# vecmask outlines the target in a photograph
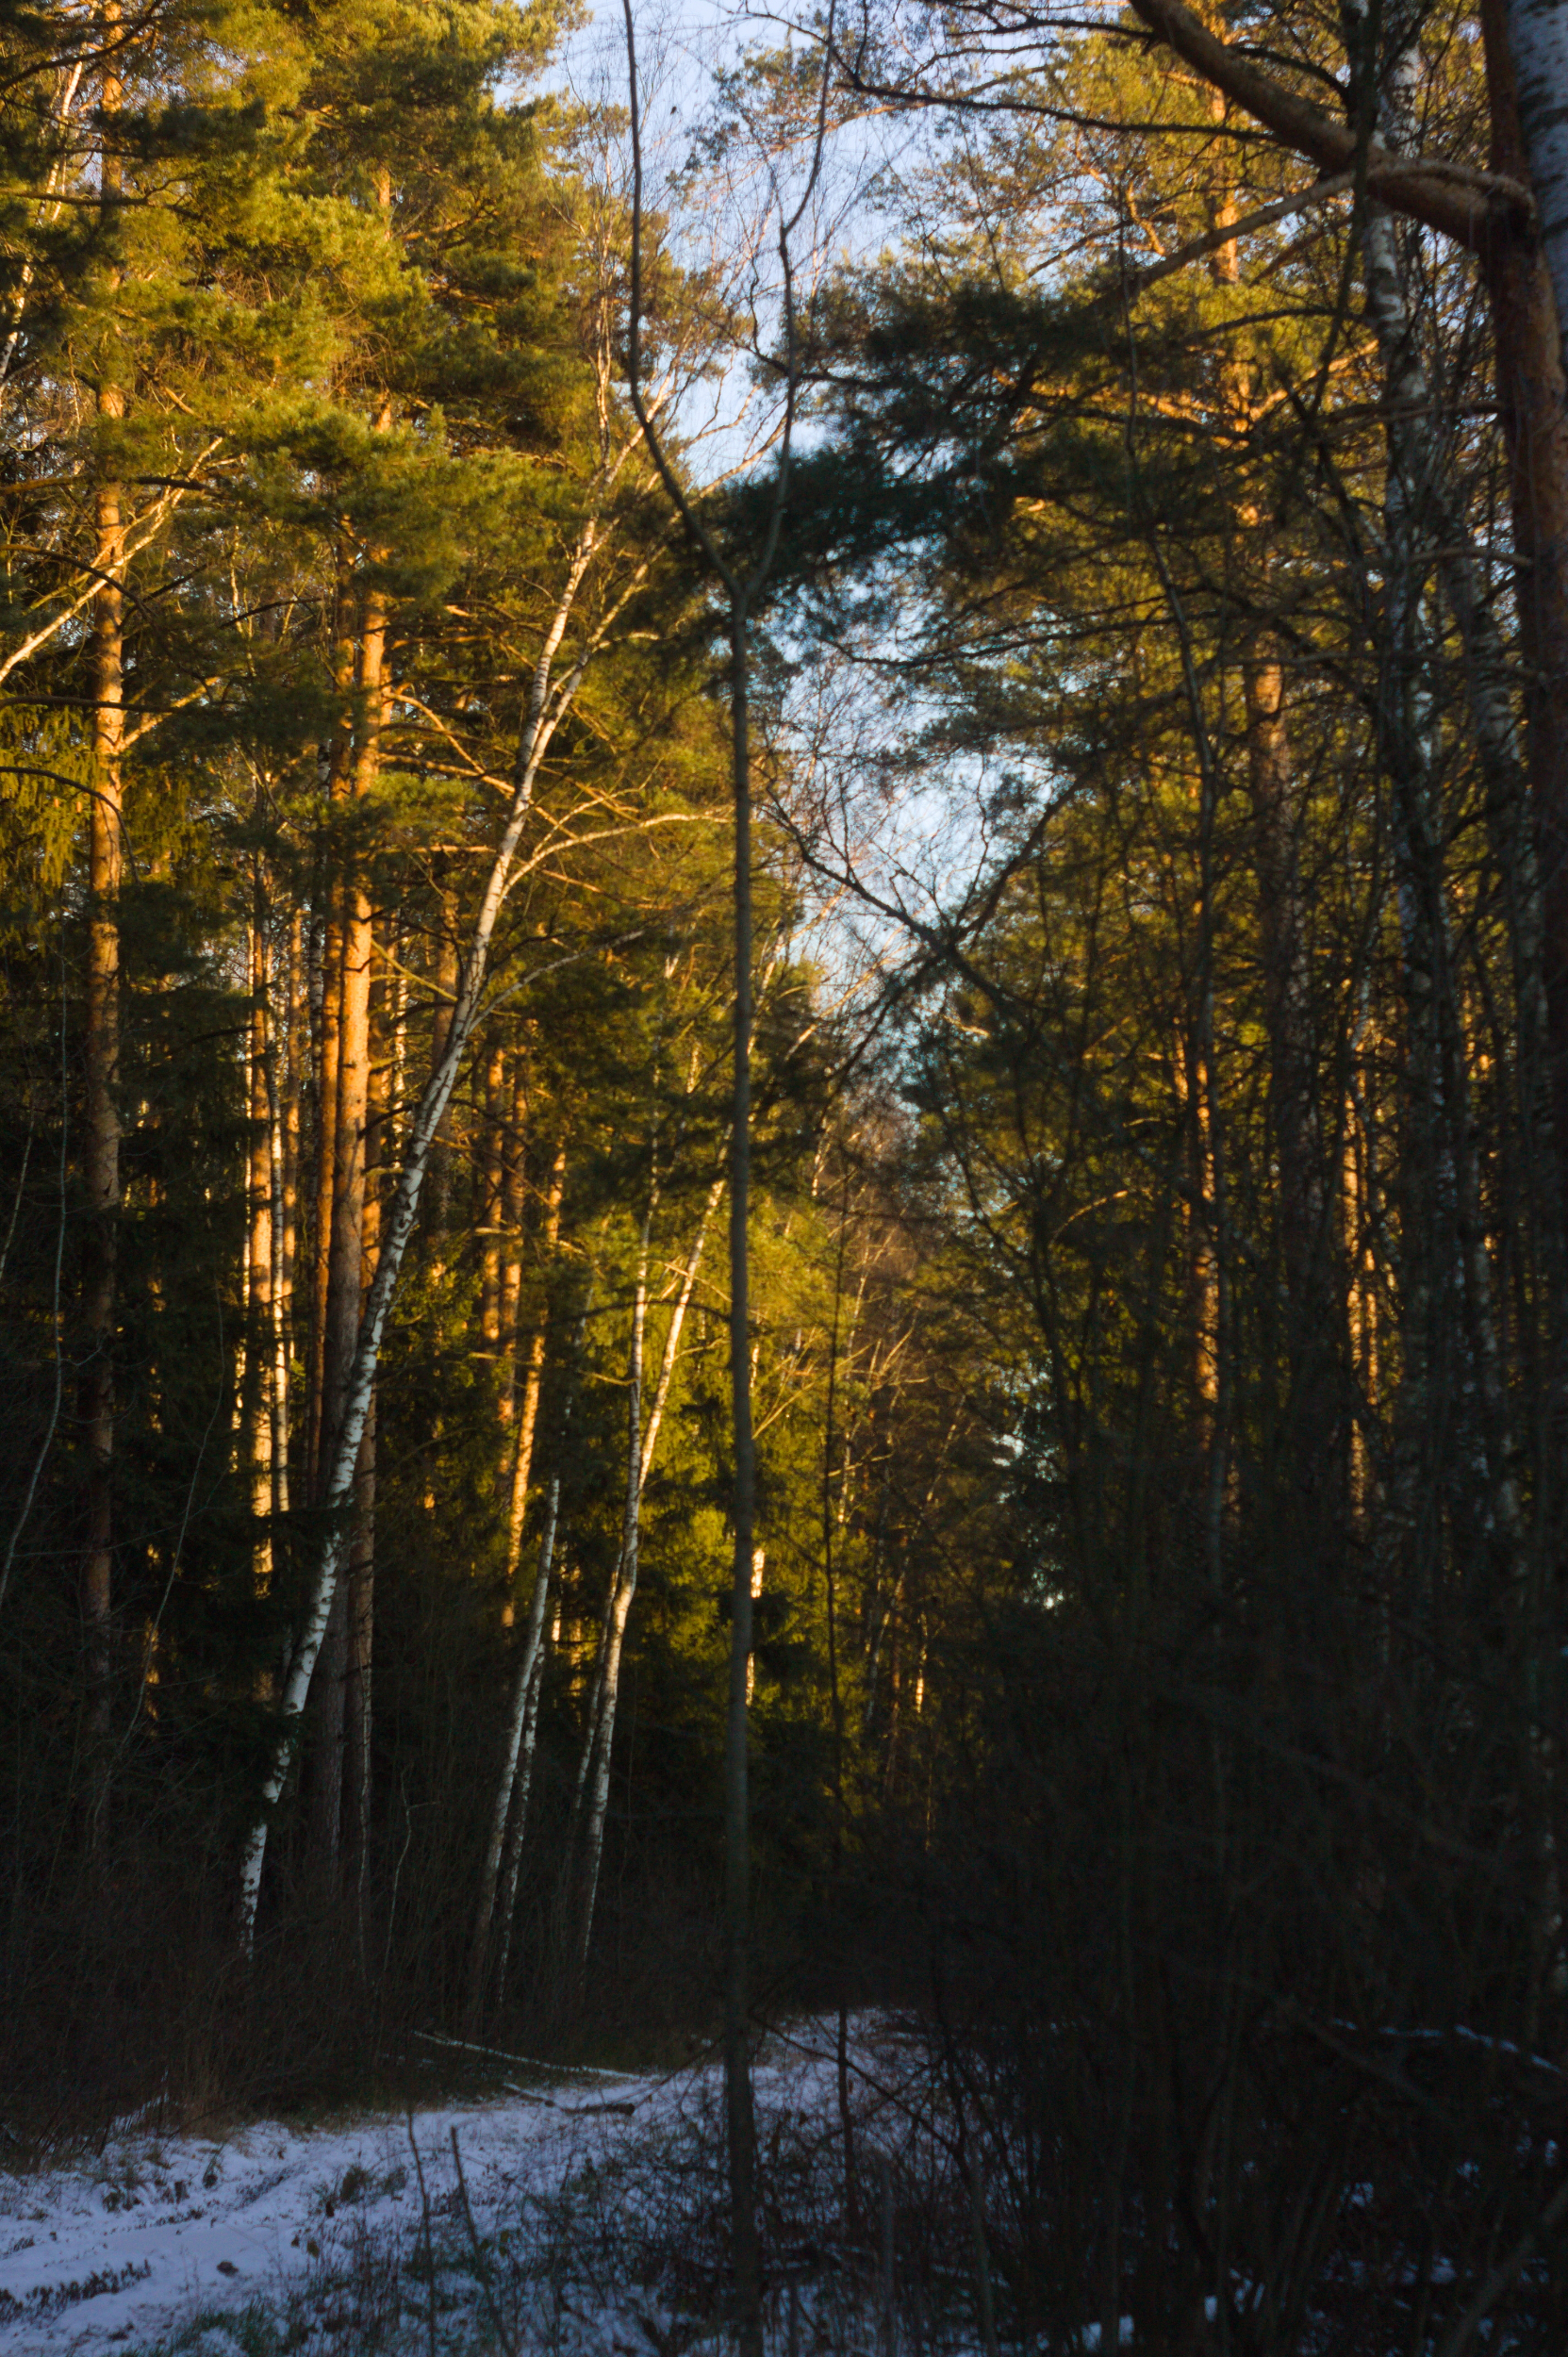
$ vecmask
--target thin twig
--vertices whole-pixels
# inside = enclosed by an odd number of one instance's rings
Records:
[[[421,2200],[421,2216],[425,2232],[428,2294],[428,2327],[429,2357],[437,2357],[436,2313],[436,2286],[431,2208],[414,2128],[413,2113],[411,2105],[408,2112],[408,2132]]]
[[[490,2271],[482,2250],[473,2219],[461,2161],[457,2129],[454,2123],[450,2132],[463,2217],[485,2299],[497,2335],[506,2357],[519,2357],[518,2343],[508,2332],[501,2316],[491,2282]]]

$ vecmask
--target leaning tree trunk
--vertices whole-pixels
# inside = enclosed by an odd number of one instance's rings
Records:
[[[532,1746],[525,1765],[524,1743],[539,1668],[559,1507],[560,1476],[558,1470],[550,1482],[531,1608],[516,1668],[503,1740],[503,1757],[470,1944],[467,2021],[470,2036],[481,2026],[503,1843],[510,1871],[502,1906],[502,1937],[504,1951],[521,1841]],[[498,1988],[504,1977],[504,1952],[498,1965]],[[516,1838],[507,1840],[509,1820]]]
[[[711,1220],[725,1185],[722,1174],[710,1189],[687,1259],[665,1342],[653,1404],[644,1428],[637,1492],[639,1501],[650,1473],[678,1357],[684,1324],[701,1261]],[[569,1820],[569,1847],[575,1829],[591,1772],[599,1758],[604,1723],[605,1685],[612,1627],[625,1568],[624,1541],[602,1616],[594,1679],[585,1718],[585,1732]]]
[[[507,1805],[494,1833],[495,1846],[487,1850],[470,1967],[470,2021],[476,2029],[482,2019],[488,1941],[493,1909],[498,1922],[493,1988],[498,2002],[504,1999],[520,1870],[525,1833],[544,1668],[543,1629],[557,1532],[561,1485],[559,1472],[552,1478],[547,1496],[535,1589],[523,1656],[519,1665],[507,1731],[509,1771],[498,1788],[498,1804],[504,1791]],[[498,1844],[502,1826],[505,1838],[503,1861]]]
[[[578,1974],[586,1972],[602,1848],[623,1644],[639,1570],[642,1475],[642,1387],[651,1230],[655,1195],[652,1192],[639,1234],[634,1286],[628,1364],[626,1465],[622,1533],[618,1565],[604,1633],[597,1723],[590,1723],[588,1739],[596,1752],[574,1940]]]
[[[557,1536],[563,1467],[592,1293],[579,1310],[569,1353],[568,1384],[563,1400],[554,1470],[548,1492],[534,1591],[522,1656],[520,1659],[507,1724],[506,1756],[497,1791],[491,1846],[487,1855],[470,1960],[470,2019],[480,2018],[486,1983],[486,1949],[492,1920],[498,1925],[494,1987],[498,2002],[504,1997],[544,1672],[543,1628]],[[497,1896],[495,1876],[503,1829],[505,1843]]]
[[[579,536],[563,590],[531,679],[510,804],[459,973],[450,1023],[410,1129],[358,1329],[326,1495],[326,1531],[312,1577],[304,1623],[282,1691],[277,1734],[241,1853],[237,1912],[239,1942],[247,1953],[252,1946],[270,1825],[294,1756],[303,1714],[338,1585],[344,1533],[365,1427],[368,1421],[386,1322],[415,1222],[431,1151],[478,1015],[493,936],[530,813],[537,771],[553,735],[575,698],[596,641],[590,637],[566,677],[553,685],[553,664],[600,537],[599,519],[593,515]]]
[[[511,1599],[520,1563],[547,1341],[546,1304],[541,1303],[538,1318],[529,1334],[511,1466],[504,1573],[509,1614],[513,1608]],[[558,1243],[566,1171],[565,1143],[557,1147],[547,1185],[541,1238],[545,1268],[548,1272]]]

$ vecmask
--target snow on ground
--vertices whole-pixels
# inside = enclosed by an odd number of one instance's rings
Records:
[[[202,2357],[374,2347],[399,2351],[504,2345],[583,2352],[698,2347],[718,2337],[724,2211],[718,2074],[711,2064],[662,2078],[517,2070],[501,2092],[429,2104],[412,2115],[309,2126],[262,2120],[221,2134],[171,2134],[127,2125],[94,2153],[23,2175],[0,2174],[0,2357],[68,2350],[91,2357],[158,2348]],[[777,2154],[782,2134],[816,2145],[836,2103],[827,2038],[808,2033],[771,2046],[757,2073],[758,2125]],[[845,2347],[841,2311],[829,2344],[821,2283],[801,2281],[796,2322],[805,2348]],[[452,2146],[455,2130],[468,2199],[466,2214]]]
[[[69,2349],[88,2353],[164,2339],[196,2310],[238,2310],[258,2298],[281,2311],[296,2297],[349,2272],[369,2243],[418,2258],[425,2221],[408,2120],[387,2118],[317,2128],[261,2121],[222,2136],[132,2130],[111,2138],[96,2157],[22,2177],[0,2175],[0,2357]],[[687,2074],[685,2083],[587,2078],[419,2110],[411,2120],[440,2246],[461,2221],[451,2138],[455,2128],[472,2211],[481,2235],[526,2193],[550,2200],[588,2170],[602,2174],[640,2129],[688,2105],[701,2074]]]

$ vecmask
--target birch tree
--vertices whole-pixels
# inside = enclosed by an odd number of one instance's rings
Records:
[[[649,1244],[658,1194],[652,1192],[638,1239],[634,1269],[630,1346],[628,1355],[626,1469],[621,1534],[616,1567],[606,1603],[586,1719],[576,1792],[577,1806],[586,1791],[588,1805],[583,1859],[579,1871],[572,1944],[579,1976],[586,1970],[602,1851],[621,1665],[627,1627],[637,1587],[641,1537],[641,1507],[678,1361],[684,1326],[701,1269],[710,1225],[725,1184],[722,1177],[714,1180],[704,1199],[691,1243],[678,1274],[678,1289],[668,1314],[652,1398],[645,1416],[643,1409],[644,1355],[649,1300]]]
[[[637,538],[639,429],[621,430],[614,395],[614,278],[602,275],[586,313],[586,350],[594,386],[595,453],[531,668],[522,680],[523,704],[502,826],[458,965],[451,1006],[440,1027],[433,1065],[411,1120],[396,1178],[381,1217],[379,1248],[360,1315],[322,1500],[330,1529],[312,1574],[308,1603],[279,1704],[279,1732],[242,1854],[239,1918],[243,1945],[252,1941],[270,1823],[294,1755],[302,1718],[339,1588],[345,1526],[388,1311],[415,1225],[422,1187],[463,1060],[487,1007],[486,987],[498,924],[509,896],[522,878],[598,834],[622,835],[647,823],[632,812],[607,825],[595,800],[567,820],[536,811],[536,789],[553,746],[573,712],[593,667],[608,658],[629,608],[643,596],[664,554],[661,537]],[[678,338],[669,364],[676,379],[688,358]],[[672,387],[667,379],[653,395],[652,415],[663,408]]]

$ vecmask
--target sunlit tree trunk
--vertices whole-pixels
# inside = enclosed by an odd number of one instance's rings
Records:
[[[297,909],[290,924],[279,990],[274,997],[270,1020],[270,1052],[266,1072],[269,1098],[271,1182],[272,1187],[273,1308],[273,1368],[271,1399],[272,1427],[272,1514],[282,1516],[290,1510],[291,1381],[290,1365],[297,1230],[297,1188],[300,1116],[300,1022],[297,1003],[301,985],[302,920]]]
[[[1545,989],[1551,1037],[1553,1118],[1560,1190],[1568,1187],[1568,422],[1560,316],[1568,267],[1568,220],[1560,202],[1566,168],[1561,54],[1568,37],[1554,0],[1482,0],[1480,17],[1487,68],[1493,182],[1484,191],[1445,172],[1413,169],[1385,188],[1386,201],[1477,255],[1488,293],[1494,336],[1497,398],[1507,452],[1530,780],[1543,903]],[[1131,0],[1135,14],[1197,74],[1268,129],[1279,142],[1333,174],[1357,166],[1363,124],[1346,123],[1311,103],[1180,0]],[[1513,194],[1540,174],[1533,218]],[[1513,43],[1518,43],[1527,85],[1522,116]]]
[[[331,1217],[326,1238],[322,1368],[321,1447],[316,1492],[322,1503],[345,1417],[347,1390],[360,1319],[365,1255],[366,1139],[370,1083],[370,1002],[373,951],[371,906],[358,861],[344,860],[338,905],[336,988],[329,968],[327,995],[335,1003],[335,1105],[330,1129],[331,1175],[323,1193]],[[319,1862],[329,1867],[339,1857],[342,1834],[346,1692],[352,1645],[350,1627],[351,1581],[340,1583],[330,1616],[317,1691],[311,1793],[312,1845]],[[355,800],[362,801],[373,789],[379,764],[387,610],[382,593],[371,588],[364,594],[355,683],[355,740],[347,784]],[[356,1480],[372,1478],[364,1469]]]
[[[448,885],[438,897],[437,926],[431,974],[434,988],[431,1040],[431,1070],[440,1067],[452,1023],[459,973],[457,931],[459,915],[456,892]],[[427,1214],[434,1274],[438,1275],[444,1263],[451,1201],[452,1169],[449,1113],[443,1118],[431,1157]]]
[[[272,983],[265,885],[258,861],[255,883],[250,940],[250,985],[248,1214],[247,1254],[248,1310],[244,1429],[253,1520],[252,1575],[256,1594],[269,1592],[272,1574],[271,1522],[274,1501],[274,1442],[276,1435],[277,1313],[276,1163],[272,1108],[271,1014]]]
[[[486,1066],[484,1101],[477,1176],[479,1182],[478,1224],[481,1246],[480,1333],[491,1376],[499,1383],[503,1294],[505,1141],[509,1112],[505,1050],[498,1030],[491,1041]]]
[[[372,1644],[374,1622],[376,1451],[377,1434],[376,1403],[372,1393],[357,1464],[347,1583],[347,1655],[345,1687],[343,1837],[345,1885],[355,1898],[360,1939],[371,1808]],[[384,978],[373,978],[368,1033],[369,1049],[361,1241],[361,1305],[380,1249],[381,1198],[375,1177],[388,1157],[389,1115],[389,1063],[384,1039],[378,1037],[378,1003],[384,1009],[388,986]]]
[[[352,748],[355,647],[346,559],[339,551],[338,586],[338,627],[334,651],[335,682],[344,704],[327,749],[327,822],[320,849],[318,882],[322,904],[318,914],[320,939],[319,1007],[314,1044],[315,1162],[312,1203],[309,1391],[306,1440],[310,1502],[317,1503],[322,1456],[326,1445],[325,1374],[328,1341],[342,985],[342,882],[334,833],[339,815],[336,807],[349,791]]]
[[[107,1730],[112,1657],[111,1636],[115,1409],[114,1350],[121,1136],[117,1092],[121,1010],[122,755],[124,730],[123,613],[125,537],[120,483],[100,481],[93,494],[93,568],[99,586],[93,599],[89,673],[93,700],[91,729],[92,757],[89,826],[89,925],[83,1162],[89,1216],[84,1259],[85,1367],[81,1386],[81,1418],[87,1467],[86,1532],[81,1588],[91,1720],[100,1732]],[[114,144],[123,91],[112,64],[103,74],[99,107],[107,131],[101,162],[100,192],[111,240],[119,237],[115,211],[125,183]],[[107,422],[124,418],[125,398],[106,354],[95,397],[96,414]],[[100,12],[107,41],[121,23],[112,0]],[[105,1794],[99,1788],[93,1801],[94,1839],[102,1836]]]
[[[503,1146],[501,1211],[502,1239],[502,1267],[499,1332],[501,1376],[498,1406],[502,1433],[502,1470],[507,1479],[515,1454],[513,1434],[517,1407],[517,1345],[522,1274],[522,1240],[525,1196],[526,1084],[524,1056],[520,1052],[514,1059]]]
[[[540,1299],[536,1322],[529,1332],[516,1426],[516,1441],[511,1464],[504,1574],[507,1596],[506,1614],[513,1612],[512,1600],[520,1563],[547,1343],[548,1295]],[[558,1244],[566,1172],[565,1143],[556,1147],[546,1187],[539,1255],[547,1281]]]

